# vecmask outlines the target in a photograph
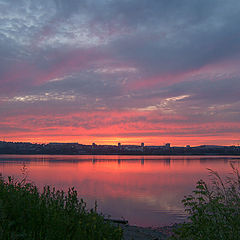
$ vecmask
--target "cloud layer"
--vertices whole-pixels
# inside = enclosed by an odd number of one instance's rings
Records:
[[[240,1],[234,0],[201,0],[168,1],[130,0],[113,1],[105,0],[93,1],[89,0],[77,1],[52,0],[36,2],[25,0],[12,1],[0,0],[0,136],[8,140],[36,141],[40,142],[59,141],[76,141],[84,143],[113,143],[120,142],[137,143],[143,141],[147,144],[161,144],[168,142],[178,145],[190,144],[194,145],[206,143],[231,145],[239,143],[240,119],[240,43],[239,20]]]

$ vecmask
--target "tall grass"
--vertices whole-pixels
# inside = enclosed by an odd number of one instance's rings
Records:
[[[111,240],[117,240],[122,238],[122,232],[121,228],[115,227],[110,222],[105,222],[103,216],[97,214],[96,208],[89,210],[86,209],[86,204],[83,200],[78,198],[77,191],[73,188],[69,189],[67,193],[55,189],[48,186],[44,187],[43,192],[40,192],[36,186],[30,183],[16,181],[10,177],[6,181],[0,176],[0,239],[3,240],[72,240],[104,240],[102,239]]]
[[[211,177],[211,186],[207,185],[203,180],[198,181],[196,188],[193,192],[193,194],[185,197],[182,202],[184,203],[185,209],[189,215],[188,222],[183,224],[175,231],[175,235],[171,239],[198,240],[240,240],[240,176],[238,171],[232,164],[232,174],[224,180],[220,177],[218,173],[210,169],[209,169]]]

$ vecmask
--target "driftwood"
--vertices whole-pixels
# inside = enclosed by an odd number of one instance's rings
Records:
[[[108,221],[115,223],[124,224],[128,224],[128,221],[123,219],[108,219],[108,218],[103,220]]]

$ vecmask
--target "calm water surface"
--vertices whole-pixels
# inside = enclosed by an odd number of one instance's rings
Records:
[[[74,186],[82,198],[86,201],[89,208],[94,206],[95,199],[98,203],[98,210],[106,215],[111,215],[112,218],[125,218],[132,224],[143,226],[161,226],[183,221],[186,216],[181,201],[185,195],[189,194],[194,188],[195,184],[199,179],[203,179],[207,180],[209,173],[207,167],[217,171],[224,177],[231,171],[230,163],[233,162],[237,168],[240,164],[240,157],[236,156],[115,156],[94,156],[90,155],[82,156],[69,156],[61,155],[57,156],[41,155],[0,155],[0,172],[5,176],[14,176],[21,179],[24,172],[28,179],[36,184],[41,188],[45,185],[53,185],[60,189],[66,190],[70,187]]]

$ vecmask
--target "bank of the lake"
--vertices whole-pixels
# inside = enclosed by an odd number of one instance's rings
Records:
[[[129,240],[136,239],[140,240],[167,239],[171,234],[174,227],[146,228],[128,225],[126,221],[114,221],[110,219],[105,220],[103,216],[98,214],[95,209],[87,210],[85,202],[81,199],[79,200],[76,191],[72,188],[67,193],[45,186],[42,193],[32,184],[25,182],[25,178],[21,181],[16,181],[11,177],[5,180],[1,176],[0,181],[0,239],[6,240],[10,238],[18,239],[47,240],[84,239],[88,239],[92,240],[96,239]]]
[[[179,226],[176,224],[169,226],[150,228],[152,227],[143,227],[127,225],[121,225],[121,227],[123,230],[123,240],[166,240],[170,238],[173,234],[174,229],[175,229]]]

